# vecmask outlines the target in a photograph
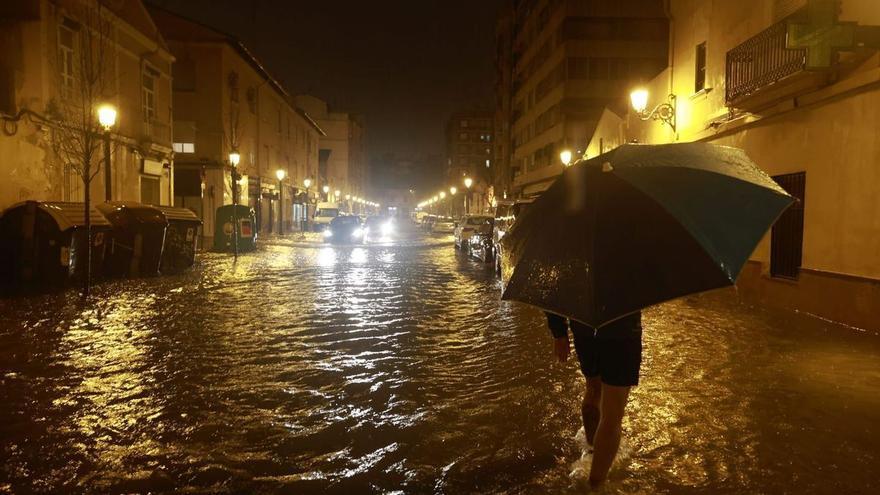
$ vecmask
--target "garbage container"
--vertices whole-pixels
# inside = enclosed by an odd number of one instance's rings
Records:
[[[10,289],[23,288],[41,288],[50,289],[62,287],[73,281],[82,281],[86,272],[86,248],[89,244],[85,227],[84,203],[27,201],[12,206],[3,212],[0,222],[0,282]],[[91,272],[95,278],[101,273],[106,243],[111,226],[101,213],[91,206],[90,215],[92,232],[91,255]]]
[[[233,226],[233,217],[237,218],[239,227],[239,234],[238,247],[239,251],[251,251],[256,249],[257,234],[255,230],[256,220],[255,210],[245,205],[223,205],[216,210],[214,249],[218,251],[233,251],[234,247]]]
[[[134,202],[107,202],[97,205],[97,209],[106,217],[112,227],[110,240],[105,257],[105,273],[112,277],[125,277],[154,276],[158,275],[166,230],[168,223],[163,213],[154,207]]]
[[[185,208],[162,206],[154,207],[162,212],[168,221],[161,261],[160,270],[163,274],[178,273],[187,269],[194,264],[200,227],[203,223],[194,212]]]

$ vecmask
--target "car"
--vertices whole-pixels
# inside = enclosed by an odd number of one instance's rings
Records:
[[[496,208],[496,215],[493,227],[492,239],[495,271],[499,276],[501,273],[501,268],[502,248],[501,241],[506,234],[513,225],[517,217],[522,214],[525,210],[534,200],[534,197],[529,199],[521,199],[514,202],[506,203]]]
[[[432,227],[432,232],[440,234],[453,234],[455,229],[456,223],[453,218],[449,217],[441,217],[436,219],[436,220]]]
[[[426,232],[430,232],[433,224],[437,216],[429,213],[422,218],[421,226],[422,230]]]
[[[317,204],[317,208],[314,214],[313,221],[313,229],[317,232],[325,231],[333,219],[339,216],[341,212],[338,204],[333,202],[321,202]]]
[[[328,228],[323,231],[323,235],[326,240],[332,243],[340,244],[353,243],[362,243],[364,239],[364,231],[363,226],[359,217],[352,215],[336,216],[329,224]]]
[[[488,229],[475,229],[471,236],[467,239],[467,251],[469,255],[485,263],[489,263],[493,261],[494,257],[492,237],[492,231]]]
[[[395,225],[393,219],[385,216],[369,216],[364,223],[364,229],[365,237],[373,238],[374,239],[391,237],[395,230]]]
[[[454,244],[456,248],[463,250],[469,249],[468,240],[476,231],[491,234],[494,217],[486,215],[466,215],[460,219],[454,230]]]

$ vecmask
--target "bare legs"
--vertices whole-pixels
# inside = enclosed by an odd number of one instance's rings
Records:
[[[601,379],[597,377],[587,378],[586,387],[586,392],[582,404],[582,417],[587,443],[592,448],[594,444],[594,440],[600,417],[600,412],[599,408],[602,389]]]
[[[601,387],[599,406],[599,419],[593,439],[594,451],[590,474],[590,485],[594,487],[599,486],[605,480],[616,455],[620,444],[622,421],[630,387],[611,386],[603,383]],[[586,416],[584,414],[586,432]],[[588,442],[590,437],[588,432]]]

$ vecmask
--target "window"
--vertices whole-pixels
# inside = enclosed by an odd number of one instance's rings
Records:
[[[469,127],[468,126],[468,122],[467,120],[464,120],[460,121],[460,127],[465,128]]]
[[[805,172],[774,176],[773,179],[787,192],[797,199],[797,202],[787,209],[780,217],[773,227],[771,233],[771,255],[770,268],[771,276],[780,278],[797,279],[802,261],[805,193]]]
[[[189,143],[175,142],[173,144],[173,148],[176,153],[194,153],[194,143]]]
[[[142,76],[143,112],[144,122],[151,122],[155,119],[156,111],[155,88],[155,81],[158,76],[158,72],[148,67],[145,67]]]
[[[250,113],[254,114],[256,113],[257,97],[257,93],[255,88],[249,87],[246,93],[247,102]]]
[[[59,64],[61,81],[61,93],[63,98],[72,98],[75,87],[75,73],[74,69],[75,47],[75,32],[71,26],[72,22],[65,18],[63,22],[59,27],[58,35],[59,49]]]
[[[706,43],[704,42],[696,45],[695,68],[695,92],[700,92],[706,88]]]
[[[160,205],[160,182],[158,177],[141,176],[140,187],[141,198],[140,199],[141,203],[152,205]]]
[[[469,138],[468,137],[467,133],[460,133],[459,136],[459,140],[464,141],[465,141]]]

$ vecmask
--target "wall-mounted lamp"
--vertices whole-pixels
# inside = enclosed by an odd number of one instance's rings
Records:
[[[647,110],[649,95],[648,90],[640,88],[631,92],[630,96],[632,107],[636,112],[640,119],[644,121],[651,120],[658,120],[669,125],[675,133],[676,130],[676,96],[673,94],[668,95],[668,101],[660,103],[649,112]]]

